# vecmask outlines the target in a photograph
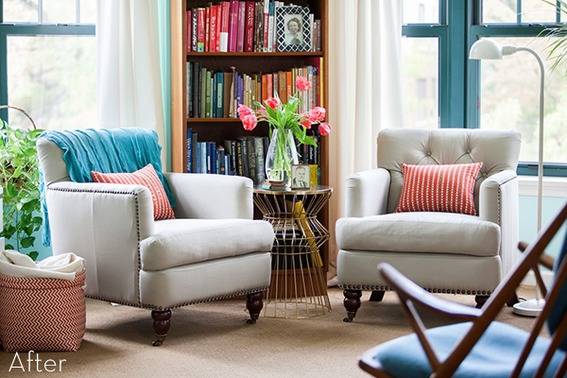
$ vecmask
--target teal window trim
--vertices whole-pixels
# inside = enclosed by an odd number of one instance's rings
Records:
[[[51,24],[29,23],[3,23],[3,0],[0,0],[0,104],[8,104],[8,83],[7,50],[7,38],[14,35],[19,36],[57,35],[84,36],[94,36],[96,28],[94,24]],[[0,118],[8,121],[8,113],[6,109],[0,109]]]
[[[439,127],[444,128],[480,128],[480,62],[468,60],[468,53],[473,43],[480,38],[487,37],[537,37],[550,28],[558,27],[561,22],[561,1],[557,0],[555,23],[522,23],[522,0],[517,0],[517,14],[516,23],[499,24],[483,23],[482,18],[482,0],[451,1],[447,0],[439,0],[440,19],[438,23],[424,24],[405,24],[402,28],[402,36],[413,38],[438,37],[439,45],[438,59],[439,63]],[[544,176],[567,177],[567,164],[555,163],[547,163],[544,167]],[[518,174],[525,175],[537,175],[537,164],[532,162],[520,162],[518,169]]]

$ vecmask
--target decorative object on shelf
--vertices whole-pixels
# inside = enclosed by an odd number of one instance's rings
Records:
[[[239,117],[245,130],[250,131],[255,129],[259,121],[266,121],[270,128],[271,140],[265,162],[266,174],[268,180],[284,181],[286,187],[289,187],[291,176],[291,166],[298,163],[297,152],[294,137],[301,144],[317,146],[316,138],[307,134],[307,130],[311,129],[313,125],[318,125],[319,136],[327,136],[330,132],[330,126],[324,122],[326,117],[326,110],[322,107],[317,106],[304,113],[298,111],[302,101],[303,94],[311,88],[311,83],[306,77],[297,77],[295,81],[297,92],[289,98],[286,104],[282,103],[276,91],[275,96],[264,100],[265,106],[255,100],[254,104],[256,111],[245,105],[240,104],[237,109]]]
[[[322,315],[331,310],[323,269],[324,264],[319,250],[329,238],[329,233],[317,216],[327,203],[332,193],[332,187],[320,186],[304,190],[277,190],[256,186],[254,190],[254,202],[263,215],[263,219],[271,223],[275,233],[275,240],[272,252],[272,265],[271,284],[266,293],[266,303],[264,309],[264,316],[282,318],[307,318]]]
[[[505,46],[501,46],[492,40],[484,38],[475,42],[472,46],[470,51],[469,58],[473,60],[501,60],[504,56],[513,54],[524,51],[534,56],[538,62],[540,74],[539,97],[539,128],[538,161],[537,209],[537,231],[540,232],[542,221],[543,176],[544,166],[543,167],[544,140],[544,100],[545,78],[545,70],[543,62],[538,53],[527,47]],[[538,290],[536,290],[536,298],[516,303],[513,307],[513,311],[519,315],[534,317],[539,315],[545,304],[544,300],[540,299]]]
[[[292,52],[307,51],[311,50],[313,16],[310,12],[308,7],[295,6],[291,5],[276,8],[276,28],[277,50],[283,52]]]
[[[35,235],[42,225],[42,219],[39,215],[40,207],[39,175],[35,145],[37,139],[43,130],[38,130],[32,118],[23,109],[3,104],[0,109],[13,109],[19,111],[30,121],[32,128],[28,130],[11,127],[4,120],[0,120],[0,164],[0,187],[4,188],[3,198],[4,202],[3,212],[5,221],[4,229],[0,233],[5,239],[7,249],[14,249],[26,252],[34,261],[38,256],[38,252],[33,249],[36,239]],[[18,161],[17,167],[12,163]]]
[[[292,166],[292,174],[291,189],[307,189],[311,187],[310,179],[311,175],[310,174],[310,165],[304,164],[298,164]]]

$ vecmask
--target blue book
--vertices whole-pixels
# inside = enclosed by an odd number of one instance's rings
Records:
[[[242,97],[241,93],[242,81],[242,77],[239,73],[236,78],[235,94],[236,96],[237,105],[243,104],[242,103]]]
[[[196,166],[198,153],[197,155],[198,132],[192,132],[191,142],[192,142],[191,150],[192,150],[191,158],[192,162],[192,173],[198,173],[197,167]]]
[[[187,133],[187,164],[186,168],[188,173],[191,173],[193,168],[192,155],[192,149],[193,145],[192,141],[193,137],[193,133],[191,128],[190,127]]]
[[[196,143],[195,156],[196,157],[195,162],[194,173],[200,173],[201,171],[201,148],[200,143]]]
[[[217,172],[217,167],[216,163],[217,159],[216,145],[215,142],[209,142],[209,149],[208,154],[209,152],[210,165],[210,169],[209,173],[214,174],[218,173]]]
[[[200,173],[207,173],[207,143],[205,142],[199,142],[199,144],[201,147],[200,155],[201,157],[201,166]]]

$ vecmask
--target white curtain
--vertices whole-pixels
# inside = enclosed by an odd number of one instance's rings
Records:
[[[162,95],[161,88],[158,25],[158,14],[156,2],[152,0],[98,0],[98,10],[96,31],[97,43],[97,104],[98,126],[103,128],[138,127],[155,129],[159,136],[161,145],[165,147]]]
[[[331,263],[330,276],[334,275],[334,263],[337,250],[334,238],[334,227],[336,219],[342,216],[344,204],[344,187],[346,179],[355,172],[376,168],[376,136],[381,128],[402,127],[401,72],[400,64],[402,25],[402,0],[342,0],[329,2],[329,106],[330,122],[334,127],[330,142],[330,183],[334,190],[330,206],[330,226],[332,233],[330,244]]]

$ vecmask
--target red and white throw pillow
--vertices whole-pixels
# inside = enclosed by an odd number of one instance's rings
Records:
[[[403,186],[396,212],[414,212],[421,211],[458,213],[476,215],[476,211],[474,203],[474,188],[477,177],[483,163],[444,165],[412,165],[402,164]]]
[[[130,173],[104,173],[93,171],[91,173],[92,181],[102,183],[127,184],[133,184],[142,185],[146,187],[150,190],[153,202],[153,214],[155,220],[170,219],[175,218],[173,210],[169,202],[167,195],[161,182],[153,166],[150,164],[137,171]]]

